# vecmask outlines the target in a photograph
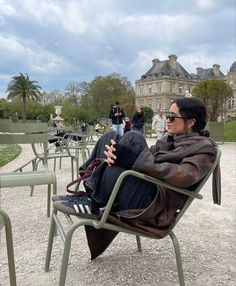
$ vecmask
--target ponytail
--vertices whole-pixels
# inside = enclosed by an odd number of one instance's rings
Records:
[[[201,137],[202,136],[209,137],[210,136],[210,132],[207,130],[202,130],[198,131]]]

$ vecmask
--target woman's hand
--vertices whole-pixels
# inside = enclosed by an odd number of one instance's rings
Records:
[[[104,151],[104,155],[105,154],[107,158],[106,157],[105,162],[110,166],[112,166],[115,162],[115,161],[117,158],[115,154],[113,153],[117,150],[114,147],[114,146],[116,143],[112,138],[111,140],[111,145],[105,145],[106,151]]]

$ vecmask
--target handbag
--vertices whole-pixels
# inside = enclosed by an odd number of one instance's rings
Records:
[[[82,180],[85,187],[85,184],[88,179],[97,168],[99,166],[103,163],[105,159],[103,158],[95,158],[87,167],[86,169],[82,170],[79,171],[80,177],[76,179],[71,182],[66,186],[67,190],[67,192],[74,194],[79,195],[79,196],[84,194],[84,191],[77,191],[78,188]],[[76,190],[71,190],[70,187],[74,185],[76,185]],[[87,188],[85,188],[87,193],[88,192],[89,192]]]

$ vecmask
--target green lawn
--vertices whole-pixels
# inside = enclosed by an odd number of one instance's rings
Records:
[[[224,130],[224,136],[225,142],[236,142],[236,121],[233,121],[225,123]]]
[[[13,160],[21,153],[22,149],[19,145],[0,145],[0,167],[4,166],[4,165]]]

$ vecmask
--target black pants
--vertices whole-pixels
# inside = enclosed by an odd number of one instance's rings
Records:
[[[118,193],[115,201],[117,206],[118,210],[135,209],[139,209],[146,208],[152,201],[156,195],[157,191],[156,185],[132,176],[128,176],[123,182]],[[119,144],[123,144],[132,149],[132,151],[138,155],[147,147],[147,143],[144,137],[140,132],[136,131],[131,131],[127,133],[120,137],[114,130],[103,135],[97,143],[91,155],[91,158],[81,167],[84,168],[88,164],[95,158],[105,158],[104,152],[105,148],[105,144],[110,144],[110,140],[113,139],[119,142]],[[95,200],[105,205],[109,198],[116,181],[120,174],[126,170],[125,168],[115,165],[111,167],[107,165],[105,168],[100,181],[93,196]]]

